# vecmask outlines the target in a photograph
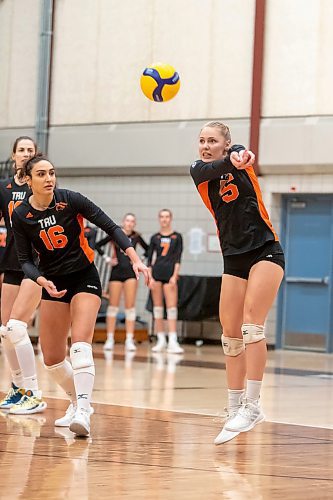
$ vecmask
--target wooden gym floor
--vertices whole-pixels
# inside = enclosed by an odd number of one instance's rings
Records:
[[[122,346],[117,345],[114,353],[104,355],[100,346],[95,346],[96,378],[91,437],[87,439],[75,439],[69,429],[56,429],[52,422],[61,415],[67,406],[60,391],[50,382],[37,356],[40,384],[47,398],[48,408],[44,413],[28,416],[8,416],[4,412],[0,414],[0,499],[85,499],[96,498],[157,499],[233,499],[237,500],[286,499],[333,499],[333,357],[328,355],[287,352],[270,352],[262,399],[267,421],[224,445],[214,446],[213,439],[221,428],[223,408],[226,402],[225,373],[221,348],[214,346],[185,346],[185,356],[152,356],[147,345],[141,344],[134,356],[125,354]],[[6,391],[8,384],[8,370],[4,358],[0,355],[0,391]]]

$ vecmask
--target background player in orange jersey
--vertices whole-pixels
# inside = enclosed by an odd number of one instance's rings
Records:
[[[135,351],[136,347],[134,340],[134,332],[136,316],[135,306],[137,289],[137,281],[129,258],[118,246],[114,244],[112,250],[114,256],[110,257],[102,251],[102,247],[110,242],[112,238],[108,236],[95,243],[95,247],[98,253],[103,256],[106,261],[111,264],[112,268],[109,285],[109,305],[107,311],[107,339],[104,345],[104,349],[108,350],[112,350],[114,346],[114,334],[121,295],[122,291],[124,293],[126,333],[125,348],[128,351]],[[122,223],[122,228],[124,232],[130,239],[135,250],[138,244],[143,248],[145,252],[148,250],[148,245],[143,239],[141,235],[135,230],[136,224],[136,219],[135,215],[131,213],[127,213],[123,218]]]
[[[244,146],[231,146],[231,137],[229,128],[221,122],[209,122],[202,129],[199,136],[199,151],[200,159],[191,166],[191,174],[200,195],[216,221],[224,263],[220,303],[220,318],[223,330],[222,344],[226,359],[226,365],[228,392],[228,415],[224,427],[215,440],[216,445],[225,442],[242,432],[250,430],[265,418],[259,403],[260,393],[267,355],[264,325],[269,310],[277,294],[284,272],[284,254],[265,208],[257,178],[252,167],[254,156],[251,152],[244,153]]]
[[[179,344],[177,339],[178,295],[178,287],[177,283],[179,276],[181,258],[183,247],[182,238],[181,234],[172,229],[172,212],[168,209],[162,209],[159,212],[160,231],[151,237],[148,253],[148,264],[152,269],[151,292],[153,303],[153,311],[155,331],[157,335],[157,344],[152,348],[153,352],[160,352],[167,347],[168,353],[177,354],[183,353],[183,349]],[[167,346],[163,323],[164,323],[164,299],[166,304],[168,328],[168,346]]]
[[[79,193],[63,189],[56,188],[56,177],[54,167],[46,157],[38,155],[28,161],[25,167],[25,175],[32,192],[31,196],[15,209],[12,216],[15,239],[19,260],[26,275],[37,283],[43,288],[40,312],[40,340],[46,367],[55,380],[70,397],[71,403],[64,418],[55,424],[69,427],[76,435],[88,436],[90,431],[90,403],[94,380],[95,370],[91,344],[97,315],[101,301],[101,285],[98,273],[94,263],[94,252],[89,246],[84,234],[84,218],[104,230],[131,259],[134,272],[137,278],[143,272],[147,285],[150,277],[149,270],[141,261],[124,232],[96,205]],[[72,344],[70,351],[71,364],[66,360],[68,328],[71,327]],[[39,254],[39,263],[37,268],[33,260],[31,244]]]
[[[27,330],[27,326],[41,299],[41,288],[33,281],[25,277],[18,259],[14,242],[11,219],[14,208],[20,205],[30,193],[30,189],[21,175],[23,165],[37,152],[37,147],[32,138],[22,135],[15,140],[12,150],[12,159],[14,163],[15,172],[12,177],[0,181],[0,207],[7,230],[6,246],[1,265],[4,275],[1,298],[1,318],[2,324],[0,330],[3,348],[10,367],[12,380],[12,387],[0,404],[0,409],[6,409],[15,414],[29,414],[43,411],[46,407],[46,403],[42,400],[37,381],[34,351]]]

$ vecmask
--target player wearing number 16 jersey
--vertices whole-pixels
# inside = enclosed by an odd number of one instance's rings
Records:
[[[228,389],[228,418],[222,430],[215,440],[215,444],[221,444],[235,437],[241,432],[250,430],[264,419],[259,402],[260,392],[267,355],[264,327],[265,320],[276,295],[283,276],[284,264],[283,252],[264,205],[258,181],[252,166],[255,157],[251,152],[245,153],[243,145],[230,147],[231,139],[229,128],[221,122],[210,122],[201,129],[199,139],[199,149],[200,159],[191,166],[191,175],[202,199],[216,221],[224,262],[224,271],[222,281],[220,304],[220,318],[223,330],[222,344],[226,359],[226,366]],[[245,377],[248,381],[245,390]]]
[[[139,258],[126,235],[99,207],[79,193],[55,188],[56,182],[55,169],[46,157],[37,155],[25,164],[25,174],[33,194],[15,210],[12,216],[15,239],[19,260],[26,275],[43,287],[40,316],[40,340],[46,367],[55,380],[65,391],[72,401],[64,417],[56,421],[56,425],[68,426],[77,435],[87,436],[90,431],[90,403],[94,380],[95,371],[91,345],[97,314],[100,307],[101,286],[97,270],[94,264],[94,253],[84,236],[84,218],[104,230],[131,259],[136,278],[141,271],[149,284],[149,271]],[[70,353],[71,365],[66,359],[68,329],[71,325],[72,344]],[[33,261],[31,243],[39,255],[39,264],[37,268]]]

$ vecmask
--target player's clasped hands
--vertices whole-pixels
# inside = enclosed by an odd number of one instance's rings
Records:
[[[243,150],[239,152],[234,151],[230,155],[230,160],[234,167],[240,170],[252,167],[254,163],[255,159],[255,156],[253,152],[248,150]]]

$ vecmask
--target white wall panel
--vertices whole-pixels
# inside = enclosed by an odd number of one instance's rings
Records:
[[[333,114],[333,101],[332,97],[333,77],[332,53],[333,47],[333,2],[329,0],[267,0],[267,21],[266,25],[263,108],[263,116],[280,116]]]
[[[55,12],[55,37],[51,116],[52,125],[145,121],[248,117],[250,112],[254,9],[255,0],[121,0],[57,0]],[[333,100],[331,96],[333,85],[333,67],[331,63],[333,44],[333,2],[329,0],[267,0],[263,110],[264,117],[320,115],[333,114]],[[33,126],[35,121],[37,64],[38,60],[40,0],[2,0],[0,4],[0,128]],[[172,63],[180,73],[182,85],[179,95],[169,103],[151,103],[142,95],[139,85],[140,74],[146,65],[159,60]]]
[[[40,2],[36,0],[5,0],[0,3],[0,87],[0,127],[24,127],[33,125],[35,121],[36,105],[36,90],[39,35],[39,10]]]

